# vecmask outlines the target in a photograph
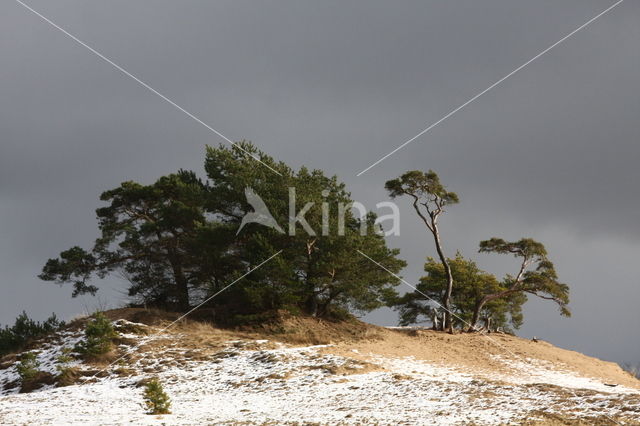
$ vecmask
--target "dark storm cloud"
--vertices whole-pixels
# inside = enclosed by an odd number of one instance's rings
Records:
[[[619,361],[640,360],[640,345],[632,337],[640,324],[635,302],[640,295],[634,267],[640,236],[637,224],[640,145],[638,70],[640,63],[640,3],[626,2],[447,121],[362,176],[355,174],[612,4],[603,0],[476,1],[188,1],[36,2],[30,5],[232,139],[249,139],[274,156],[298,166],[303,164],[328,170],[346,180],[355,197],[370,206],[385,199],[384,181],[408,169],[435,169],[462,200],[443,221],[449,255],[459,248],[491,271],[503,274],[513,263],[475,254],[478,240],[494,235],[537,237],[547,243],[563,279],[572,285],[574,318],[558,320],[552,305],[530,302],[524,335],[540,334],[558,344]],[[69,301],[69,291],[35,279],[44,259],[73,244],[89,244],[96,236],[94,213],[99,193],[129,178],[146,182],[182,167],[202,172],[204,145],[221,143],[221,139],[10,0],[0,5],[0,264],[4,297],[0,300],[0,322],[9,322],[23,307],[41,317],[54,310],[68,316],[96,303],[90,299]],[[404,275],[411,281],[419,277],[425,255],[432,253],[430,241],[408,209],[403,209],[402,236],[390,240],[410,263]],[[114,305],[120,302],[121,283],[111,280],[102,296]],[[395,322],[395,314],[380,312],[367,317],[382,324]],[[621,337],[608,332],[616,326]]]

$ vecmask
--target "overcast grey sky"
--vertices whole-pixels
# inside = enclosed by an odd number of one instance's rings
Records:
[[[387,199],[383,183],[408,169],[434,169],[462,201],[443,217],[443,236],[449,256],[459,250],[499,276],[516,268],[515,260],[476,254],[478,241],[493,236],[537,238],[546,244],[562,279],[571,285],[573,318],[560,318],[554,305],[530,300],[522,336],[536,335],[560,346],[618,362],[640,362],[640,288],[638,281],[640,181],[640,1],[629,0],[393,156],[358,178],[356,173],[614,3],[610,0],[522,0],[310,1],[168,0],[59,1],[30,0],[28,4],[234,140],[248,139],[273,156],[296,166],[305,165],[334,173],[347,183],[354,197],[369,206]],[[183,167],[202,173],[204,147],[222,140],[12,0],[0,2],[0,321],[5,325],[24,309],[40,320],[53,311],[66,318],[98,307],[122,305],[124,284],[112,279],[101,284],[100,298],[70,298],[71,291],[35,278],[46,259],[75,244],[89,246],[97,234],[94,212],[100,192],[128,179],[148,182]],[[388,239],[410,264],[402,274],[412,283],[420,276],[425,256],[434,254],[430,237],[403,203],[401,236]],[[377,324],[396,324],[396,313],[383,310],[366,317]]]

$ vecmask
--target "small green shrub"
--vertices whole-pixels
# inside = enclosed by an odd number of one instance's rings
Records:
[[[78,376],[78,369],[69,365],[73,360],[71,353],[73,349],[68,347],[62,348],[62,354],[56,358],[57,363],[56,368],[58,374],[55,379],[59,387],[68,386],[75,383]]]
[[[19,375],[22,381],[25,382],[34,379],[38,375],[39,371],[40,364],[37,358],[37,354],[33,352],[27,352],[22,355],[19,362],[16,367]]]
[[[69,347],[65,347],[61,349],[62,355],[58,356],[56,360],[58,364],[56,368],[59,369],[65,367],[67,363],[68,364],[73,361],[73,357],[71,357],[71,352],[72,354],[73,349]]]
[[[85,329],[85,340],[78,343],[74,349],[83,355],[88,356],[95,356],[105,354],[111,351],[113,347],[112,340],[118,336],[118,335],[109,319],[101,313],[96,313],[88,323]]]
[[[144,396],[144,401],[148,410],[148,414],[169,414],[171,403],[169,397],[164,391],[162,386],[158,379],[154,378],[145,385]]]

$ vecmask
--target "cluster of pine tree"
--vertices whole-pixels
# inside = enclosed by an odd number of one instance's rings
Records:
[[[453,259],[445,255],[439,220],[448,207],[459,202],[458,194],[447,190],[436,173],[430,170],[428,172],[408,171],[396,179],[388,181],[385,186],[392,198],[406,196],[412,200],[412,207],[433,238],[439,259],[428,258],[425,266],[426,276],[422,278],[413,291],[395,300],[392,304],[399,312],[401,324],[411,324],[425,320],[430,321],[435,329],[453,331],[454,327],[477,332],[480,320],[485,319],[483,329],[488,330],[501,328],[506,331],[519,328],[523,321],[522,306],[530,295],[555,302],[564,316],[569,316],[569,286],[559,281],[553,263],[549,260],[546,248],[543,244],[530,238],[522,238],[516,241],[507,241],[496,237],[479,242],[479,251],[486,253],[510,254],[518,259],[518,269],[515,275],[508,274],[501,280],[477,267],[476,263],[457,254]]]
[[[6,326],[0,330],[0,357],[6,354],[16,352],[26,347],[31,341],[44,336],[63,327],[65,324],[61,321],[53,314],[43,322],[39,322],[32,319],[23,311],[16,319],[13,326]]]
[[[518,328],[523,322],[522,307],[530,294],[557,302],[563,315],[568,315],[568,286],[559,281],[543,244],[527,237],[513,242],[495,238],[480,242],[480,252],[511,254],[519,259],[519,272],[499,280],[459,254],[453,259],[445,255],[438,221],[448,207],[459,202],[458,195],[446,189],[435,172],[409,171],[385,184],[391,198],[409,196],[415,211],[433,238],[438,259],[429,258],[425,266],[426,276],[421,279],[414,291],[400,297],[394,288],[400,283],[396,275],[405,265],[397,249],[388,248],[373,213],[357,218],[349,207],[353,201],[343,183],[319,170],[295,169],[270,157],[247,141],[230,147],[207,148],[204,181],[191,171],[181,170],[147,185],[129,181],[103,193],[100,198],[107,205],[96,210],[100,235],[91,249],[72,247],[46,263],[40,276],[43,280],[73,284],[73,295],[97,292],[94,280],[116,272],[130,283],[128,290],[133,304],[183,311],[210,299],[205,306],[218,322],[250,318],[257,319],[281,309],[322,317],[340,316],[350,312],[367,312],[386,305],[398,309],[403,325],[428,320],[438,329],[451,331],[456,327],[476,330],[480,320],[484,318],[486,327]],[[256,210],[256,203],[269,210],[270,217]],[[299,210],[304,219],[291,221]],[[376,267],[371,260],[385,267],[387,273]]]
[[[161,178],[149,186],[129,181],[103,193],[100,198],[107,205],[96,210],[100,235],[91,249],[72,247],[46,263],[40,276],[43,280],[73,284],[73,295],[97,292],[95,280],[116,272],[130,282],[128,292],[134,303],[183,311],[218,293],[206,306],[219,320],[252,316],[283,309],[324,317],[352,312],[366,312],[385,305],[396,296],[397,279],[372,267],[369,261],[356,254],[360,249],[395,273],[406,265],[398,256],[398,250],[388,248],[383,237],[374,230],[375,215],[358,218],[349,210],[337,212],[339,204],[347,205],[352,201],[343,183],[319,170],[293,169],[258,150],[250,143],[244,142],[232,147],[208,147],[205,162],[206,179],[201,179],[193,172],[183,170]],[[242,218],[254,209],[247,203],[245,188],[251,188],[267,205],[276,222],[286,227],[290,218],[289,191],[294,187],[298,209],[310,202],[315,203],[305,214],[306,221],[315,234],[307,232],[298,225],[296,234],[250,223],[238,234]],[[227,289],[228,285],[277,252],[280,254]],[[321,232],[324,224],[330,232]],[[255,157],[268,166],[259,165]]]

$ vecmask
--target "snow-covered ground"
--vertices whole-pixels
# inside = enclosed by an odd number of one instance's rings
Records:
[[[77,385],[59,388],[47,387],[28,394],[17,394],[17,388],[0,392],[0,424],[221,424],[301,424],[308,423],[331,424],[519,424],[523,419],[532,420],[540,411],[584,418],[625,414],[630,422],[634,415],[640,422],[640,401],[635,390],[624,388],[606,388],[602,383],[542,364],[520,366],[512,360],[502,360],[525,372],[518,382],[497,376],[495,381],[480,380],[476,377],[414,359],[371,356],[367,362],[326,353],[327,346],[292,347],[267,341],[228,341],[225,349],[212,354],[204,352],[198,357],[198,349],[181,347],[179,335],[161,336],[164,345],[127,367],[135,371],[131,377],[120,377],[114,374]],[[141,378],[158,376],[172,400],[172,415],[147,416],[142,404]],[[72,347],[82,336],[65,333],[58,342],[43,346],[38,355],[44,369],[54,373],[56,359],[65,347]],[[18,374],[13,366],[0,371],[0,387],[15,380]],[[109,371],[114,371],[123,365],[113,365]]]

